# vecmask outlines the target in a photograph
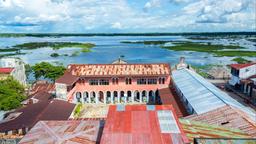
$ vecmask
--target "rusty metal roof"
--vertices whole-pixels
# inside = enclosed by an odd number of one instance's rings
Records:
[[[159,89],[159,93],[161,101],[163,105],[172,105],[176,113],[179,118],[182,117],[188,116],[188,112],[187,112],[185,107],[183,103],[180,99],[175,91],[175,89],[173,88],[162,88],[164,89]]]
[[[99,141],[100,137],[99,135],[102,127],[102,125],[101,121],[90,120],[86,121],[76,121],[72,120],[74,121],[41,121],[36,124],[24,137],[20,142],[20,144],[31,143],[50,143],[67,144],[74,143],[78,144],[80,143],[93,144]]]
[[[170,105],[125,105],[127,106],[121,105],[116,105],[118,106],[112,105],[114,106],[110,106],[108,115],[104,129],[101,141],[102,144],[110,143],[113,144],[119,144],[124,142],[127,144],[162,144],[167,143],[171,144],[172,143],[176,144],[185,143],[189,142],[180,124],[172,106]]]
[[[244,132],[238,129],[230,128],[225,127],[216,125],[212,125],[205,123],[202,122],[185,119],[179,119],[180,122],[184,131],[191,142],[192,142],[194,138],[251,138],[251,136],[250,136]]]
[[[210,124],[226,127],[228,128],[239,129],[249,135],[253,137],[256,137],[256,124],[242,111],[236,108],[229,106],[226,106],[210,111],[209,112],[197,115],[193,115],[185,117],[185,119],[189,119],[191,120],[198,121]]]

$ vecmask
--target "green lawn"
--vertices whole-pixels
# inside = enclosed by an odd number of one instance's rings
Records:
[[[234,61],[240,64],[247,63],[251,62],[251,61],[241,57],[238,57],[231,60]]]

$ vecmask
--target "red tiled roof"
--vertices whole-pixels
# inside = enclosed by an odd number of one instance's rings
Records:
[[[176,92],[175,91],[173,88],[171,92],[171,88],[162,88],[164,89],[159,89],[159,93],[161,101],[163,105],[172,105],[174,108],[176,113],[179,118],[183,117],[188,116],[188,114],[184,105],[180,99],[179,98],[177,94],[176,94],[172,92]]]
[[[160,63],[158,64],[72,64],[68,66],[68,71],[72,73],[72,75],[81,76],[107,76],[128,75],[140,75],[138,76],[145,75],[169,75],[170,73],[170,68],[169,64],[165,63]]]
[[[231,64],[230,66],[233,68],[238,70],[243,68],[251,66],[255,64],[256,64],[256,63],[249,63],[245,64]]]
[[[0,73],[5,74],[9,74],[15,69],[13,68],[0,68]]]
[[[175,115],[173,107],[170,105],[117,105],[113,105],[109,107],[107,119],[105,124],[101,141],[102,144],[110,143],[113,144],[119,144],[124,142],[127,144],[131,144],[135,143],[140,144],[163,144],[167,143],[172,144],[188,143],[188,140],[184,133],[176,115]],[[169,119],[172,123],[171,126],[163,122],[167,117],[161,118],[159,116],[159,112],[167,112],[173,115],[173,121]],[[172,128],[165,130],[166,126],[170,126]]]

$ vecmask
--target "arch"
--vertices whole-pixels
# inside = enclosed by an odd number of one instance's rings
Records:
[[[106,94],[107,101],[105,102],[110,103],[111,103],[111,92],[109,91],[108,90]]]
[[[101,91],[99,91],[99,102],[105,103],[104,102],[104,93]]]
[[[91,102],[92,103],[96,103],[96,94],[93,90],[90,94]]]
[[[142,100],[143,102],[147,102],[147,92],[148,91],[144,90],[142,92]]]
[[[154,91],[152,90],[150,90],[148,94],[149,98],[149,102],[153,104],[155,102],[155,98]]]
[[[162,84],[165,84],[165,78],[162,78]]]
[[[83,98],[85,103],[89,103],[89,94],[86,90],[83,94]]]
[[[136,90],[134,93],[134,100],[138,102],[140,102],[140,92]]]
[[[77,102],[81,102],[82,95],[81,92],[76,92],[76,98]]]
[[[125,95],[124,91],[120,91],[120,100],[121,102],[125,102]]]
[[[114,98],[113,96],[114,100],[114,103],[118,102],[118,92],[116,91],[113,92]]]
[[[159,103],[160,101],[159,90],[157,89],[155,93],[155,102]]]
[[[131,91],[127,91],[127,100],[128,102],[132,102],[132,92]]]

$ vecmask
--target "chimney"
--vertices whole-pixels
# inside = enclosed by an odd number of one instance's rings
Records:
[[[180,62],[178,63],[183,64],[185,63],[185,57],[180,57]]]

